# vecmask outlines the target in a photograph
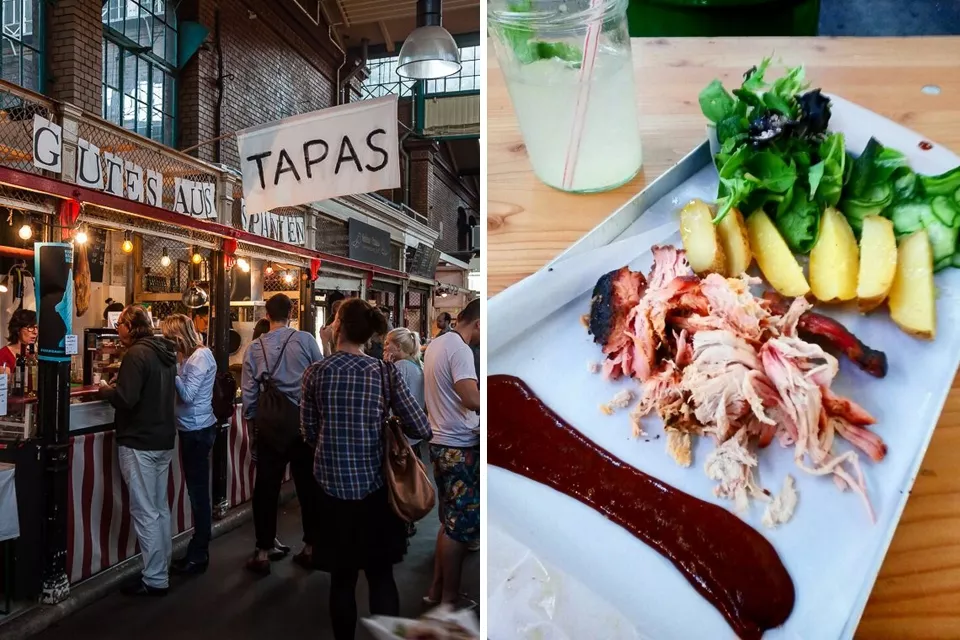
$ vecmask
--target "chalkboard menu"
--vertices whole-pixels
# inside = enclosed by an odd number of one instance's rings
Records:
[[[91,282],[103,282],[107,233],[105,229],[94,227],[88,227],[87,231],[88,235],[87,256],[88,258]]]
[[[434,278],[440,255],[440,251],[423,243],[419,243],[412,259],[408,263],[408,273],[414,275],[429,279]]]

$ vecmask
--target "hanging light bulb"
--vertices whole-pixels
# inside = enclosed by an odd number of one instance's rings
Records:
[[[195,250],[191,256],[191,260],[193,264],[198,265],[202,262],[203,258],[201,254],[197,251]]]
[[[270,263],[269,262],[265,268],[265,274],[268,275],[272,275],[274,272],[274,268],[272,264]]]
[[[76,243],[82,245],[88,243],[88,235],[85,230],[80,230],[75,234],[74,239]]]
[[[161,266],[166,267],[170,266],[171,260],[168,253],[168,250],[165,246],[162,251],[162,255],[160,261]]]
[[[21,239],[25,240],[29,240],[33,235],[33,231],[32,227],[29,223],[25,223],[18,229],[18,235]]]
[[[240,268],[242,272],[247,273],[250,271],[250,264],[246,259],[242,258],[237,258],[236,265]]]
[[[125,232],[125,238],[121,246],[121,250],[125,253],[128,254],[132,253],[134,246],[131,237],[130,232]]]
[[[294,274],[291,272],[286,272],[283,277],[284,282],[288,285],[293,283],[294,281]]]

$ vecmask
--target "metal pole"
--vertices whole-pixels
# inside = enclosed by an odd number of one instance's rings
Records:
[[[230,286],[230,273],[226,268],[226,255],[221,251],[213,251],[211,255],[212,279],[211,311],[212,319],[210,329],[211,345],[217,365],[218,373],[229,372]],[[229,507],[227,491],[228,444],[230,423],[218,425],[217,435],[212,452],[212,494],[213,516],[218,519],[223,518]]]
[[[38,434],[43,444],[45,460],[44,470],[45,522],[44,530],[42,591],[40,601],[45,604],[56,604],[66,599],[71,592],[66,570],[67,550],[68,477],[69,472],[68,455],[70,446],[69,439],[69,400],[70,362],[51,362],[41,360],[38,364]]]

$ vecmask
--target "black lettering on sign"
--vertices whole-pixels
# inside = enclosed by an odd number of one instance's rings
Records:
[[[148,204],[155,206],[159,206],[160,199],[159,195],[158,176],[152,172],[148,172],[146,183],[147,197],[146,199]]]
[[[352,160],[355,165],[358,172],[362,173],[362,168],[353,145],[348,136],[343,136],[341,143],[339,156],[335,168],[335,175],[339,174],[342,163],[348,160]],[[344,155],[345,149],[349,149],[349,155]]]
[[[107,182],[106,191],[115,195],[122,195],[122,160],[116,156],[105,156],[107,164]],[[115,184],[120,184],[119,191],[115,186]]]
[[[38,127],[36,131],[34,142],[34,149],[40,149],[40,141],[41,135],[45,132],[51,135],[56,143],[56,148],[60,148],[60,136],[49,127]],[[46,160],[37,156],[36,161],[50,167],[56,167],[59,161],[60,155],[59,153],[51,149],[50,154],[51,158],[50,160]]]
[[[368,147],[376,153],[382,156],[382,161],[379,165],[373,166],[367,164],[366,169],[372,172],[376,172],[383,169],[388,163],[389,158],[386,150],[374,144],[373,137],[379,134],[386,134],[385,130],[378,128],[368,134],[366,141]]]
[[[175,210],[177,210],[185,213],[189,213],[189,207],[187,206],[186,197],[182,181],[176,189],[175,198]]]
[[[312,179],[312,165],[321,163],[327,156],[329,149],[327,142],[321,139],[307,141],[303,145],[303,151],[307,177]],[[322,145],[323,149],[322,154],[317,158],[310,158],[310,151],[311,147]]]
[[[272,151],[267,151],[262,153],[251,156],[246,159],[248,161],[254,161],[257,163],[258,171],[261,186],[261,190],[266,188],[265,180],[263,164],[263,159],[264,159],[272,155]]]
[[[97,183],[102,189],[102,168],[99,159],[99,154],[96,154],[97,162],[93,163],[96,167],[96,177],[88,177],[85,172],[84,169],[86,163],[84,157],[86,153],[91,153],[88,148],[82,146],[78,146],[79,156],[78,168],[80,181],[86,184]]]
[[[200,184],[191,181],[189,184],[190,188],[190,202],[189,213],[194,216],[198,216],[203,214],[203,192]]]
[[[285,149],[281,149],[278,157],[278,161],[274,181],[274,185],[277,187],[281,174],[288,172],[292,172],[296,180],[300,182],[301,178],[291,158]],[[288,166],[284,168],[284,161],[285,159]]]

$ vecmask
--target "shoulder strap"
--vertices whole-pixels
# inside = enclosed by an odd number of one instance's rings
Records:
[[[378,360],[378,365],[380,369],[382,388],[382,395],[386,413],[389,414],[391,410],[390,400],[393,394],[392,381],[389,370],[384,362]]]
[[[282,357],[287,345],[292,337],[297,331],[293,331],[284,342],[277,360],[274,367],[270,367],[266,350],[263,342],[262,341],[262,337],[258,339],[260,345],[264,355],[265,365],[265,372],[271,380],[282,362]]]

